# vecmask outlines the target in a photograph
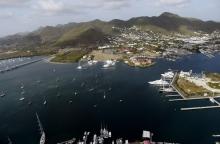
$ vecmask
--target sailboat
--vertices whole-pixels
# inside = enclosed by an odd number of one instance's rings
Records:
[[[79,61],[77,69],[80,69],[78,70],[82,69],[82,67],[80,61]]]
[[[47,104],[46,97],[44,99],[44,103],[42,104],[46,105]]]
[[[0,97],[5,97],[7,95],[3,92],[0,92]]]
[[[103,98],[106,99],[106,94],[104,90],[104,94]]]
[[[45,144],[46,138],[45,131],[44,133],[43,127],[40,121],[38,114],[36,112],[36,115],[38,123],[40,129],[40,133],[41,135],[39,144]]]

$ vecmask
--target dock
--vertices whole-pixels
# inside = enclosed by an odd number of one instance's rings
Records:
[[[220,96],[217,96],[213,97],[204,97],[192,98],[178,99],[173,99],[169,100],[170,102],[179,101],[184,101],[197,100],[203,100],[213,98],[220,98]],[[219,102],[219,104],[220,104],[220,103]]]
[[[179,97],[181,95],[178,94],[174,95],[176,94],[170,95],[172,94],[168,95],[164,95],[167,97]]]
[[[197,110],[208,109],[220,108],[220,105],[216,106],[211,106],[197,107],[185,108],[181,108],[182,111]]]
[[[210,52],[208,52],[202,49],[198,50],[203,54],[209,58],[214,58],[214,54],[213,56]]]
[[[71,139],[63,142],[57,143],[58,144],[72,144],[77,140],[74,138]]]
[[[35,63],[43,60],[44,59],[37,59],[39,60],[35,60],[21,64],[16,65],[11,67],[0,70],[0,73],[3,73],[17,69],[21,67]]]

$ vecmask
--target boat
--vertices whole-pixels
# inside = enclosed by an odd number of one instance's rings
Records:
[[[28,105],[32,105],[32,102],[30,101],[29,100]]]
[[[170,87],[168,88],[164,88],[160,89],[160,92],[169,92],[167,93],[171,92],[174,92],[174,89]]]
[[[46,105],[47,103],[46,99],[43,104]]]
[[[6,94],[2,92],[1,94],[0,92],[0,97],[5,97],[6,95]]]
[[[94,91],[94,88],[90,88],[92,89],[89,89],[89,92]]]
[[[90,66],[97,63],[99,61],[93,60],[89,60],[88,62],[88,66],[89,64]]]
[[[78,66],[77,69],[80,69],[78,70],[82,69],[82,66]]]
[[[104,90],[104,94],[103,98],[106,99],[106,95]]]
[[[159,80],[148,82],[148,83],[152,85],[161,86],[169,85],[170,84],[166,81],[161,79]]]
[[[40,121],[38,114],[36,112],[36,115],[38,123],[40,129],[40,133],[41,135],[39,144],[45,144],[46,140],[46,136],[44,131],[43,128],[43,127]]]
[[[210,102],[215,103],[215,102],[214,98],[209,98]]]
[[[25,91],[23,91],[22,90],[21,95],[24,95],[25,93]]]
[[[77,68],[77,69],[81,70],[82,68],[82,67],[79,61]]]
[[[45,133],[43,132],[40,139],[40,143],[38,144],[45,144],[46,138]]]
[[[24,89],[24,85],[20,85],[22,86],[19,88]]]
[[[163,74],[161,74],[162,77],[166,79],[172,79],[174,76],[174,72],[170,71],[168,72],[167,72]]]
[[[10,138],[8,136],[8,144],[12,144],[12,142]]]
[[[76,140],[76,138],[72,138],[72,139],[62,142],[56,144],[73,144]]]
[[[22,101],[26,98],[23,97],[18,100]]]
[[[116,63],[116,61],[110,60],[106,60],[103,66],[103,68],[107,68],[115,65]]]

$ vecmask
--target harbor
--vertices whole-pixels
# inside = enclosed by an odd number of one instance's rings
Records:
[[[36,116],[37,112],[45,134],[47,144],[60,143],[76,139],[74,143],[83,142],[84,131],[90,132],[87,142],[91,142],[91,138],[95,134],[100,135],[101,124],[112,133],[112,137],[115,141],[123,137],[123,144],[127,139],[129,144],[138,140],[142,141],[142,131],[146,130],[154,132],[153,141],[159,141],[183,143],[195,143],[208,144],[215,141],[211,134],[218,134],[220,130],[217,126],[219,125],[219,118],[215,116],[219,114],[218,108],[196,110],[182,111],[181,108],[187,108],[205,106],[209,104],[212,106],[219,106],[215,103],[212,103],[209,99],[201,100],[178,101],[170,102],[171,99],[184,99],[171,89],[166,89],[172,87],[169,85],[160,87],[163,91],[159,92],[160,88],[145,83],[156,80],[166,80],[169,84],[172,78],[168,78],[169,74],[161,75],[171,71],[180,70],[187,72],[190,70],[186,65],[192,65],[196,74],[203,70],[215,72],[219,72],[219,66],[212,66],[219,61],[218,56],[209,60],[203,55],[191,58],[187,57],[181,61],[171,62],[164,60],[159,60],[155,66],[148,69],[136,68],[132,68],[118,61],[113,68],[103,69],[104,62],[99,62],[78,71],[78,63],[70,64],[52,64],[41,61],[1,74],[0,79],[0,94],[4,95],[0,100],[0,112],[1,116],[0,123],[0,144],[8,143],[8,136],[13,143],[20,144],[39,143],[42,135],[39,128]],[[201,63],[196,63],[202,58],[208,61]],[[197,133],[199,138],[188,132]],[[177,126],[181,131],[176,131]],[[203,116],[209,113],[208,117]],[[215,101],[219,101],[217,97]]]
[[[19,64],[14,65],[9,67],[7,66],[6,68],[0,69],[0,73],[3,73],[17,69],[22,67],[25,66],[38,62],[43,60],[45,58],[41,58],[39,59],[30,61]]]

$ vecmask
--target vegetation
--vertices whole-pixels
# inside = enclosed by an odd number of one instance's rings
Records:
[[[0,48],[8,50],[20,50],[35,49],[41,48],[46,46],[46,48],[50,47],[55,48],[62,48],[74,46],[80,43],[85,45],[96,44],[100,42],[106,42],[105,36],[113,35],[117,33],[111,27],[119,27],[126,28],[131,27],[135,25],[140,27],[144,30],[148,30],[162,33],[166,34],[168,33],[179,32],[185,34],[189,34],[194,31],[202,31],[211,33],[215,30],[220,29],[220,23],[210,21],[206,22],[197,19],[187,18],[181,17],[177,15],[169,13],[164,13],[157,17],[141,17],[133,18],[127,21],[119,20],[113,20],[109,22],[99,21],[101,20],[96,20],[88,22],[78,23],[71,23],[63,25],[59,25],[54,27],[50,26],[43,27],[37,30],[30,33],[12,35],[4,38],[0,38]]]
[[[209,82],[208,85],[212,88],[216,89],[220,89],[220,83],[215,83]]]
[[[219,81],[220,83],[220,73],[206,73],[206,77],[211,79],[213,81]]]
[[[37,50],[27,51],[21,50],[19,51],[15,51],[11,53],[4,53],[6,52],[0,53],[0,60],[13,58],[22,57],[30,57],[35,56],[46,55],[50,55],[55,53],[56,51],[48,49],[44,50]]]
[[[68,63],[75,62],[79,61],[83,56],[87,54],[87,53],[86,51],[76,50],[74,51],[67,52],[65,53],[59,53],[50,61],[53,62]]]
[[[185,97],[193,97],[204,96],[204,94],[211,95],[212,93],[206,89],[200,86],[198,86],[191,82],[183,78],[178,78],[176,82],[177,85],[180,91],[181,90],[185,95]]]

